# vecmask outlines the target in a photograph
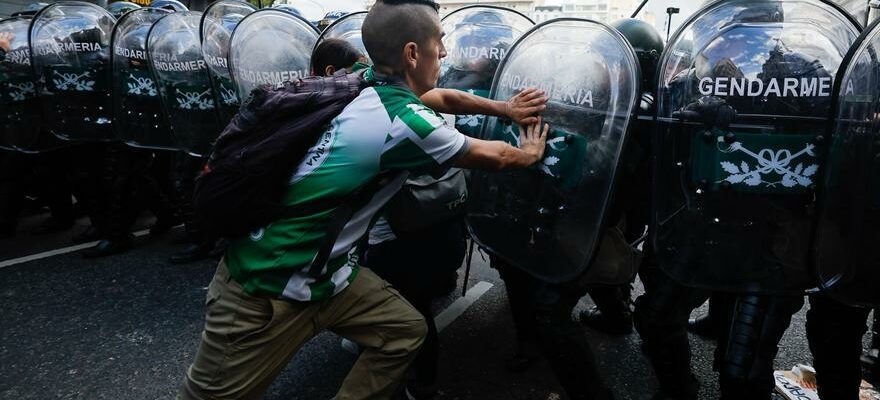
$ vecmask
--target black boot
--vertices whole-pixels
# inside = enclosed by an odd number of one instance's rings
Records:
[[[605,313],[596,306],[580,313],[580,322],[588,327],[610,335],[626,335],[632,333],[633,329],[632,320],[632,316],[630,312],[614,313]]]
[[[629,284],[617,286],[601,286],[588,289],[588,293],[594,302],[596,306],[581,313],[580,318],[581,323],[589,327],[610,335],[625,335],[631,333],[633,329],[631,302],[631,288]]]
[[[172,255],[169,259],[169,262],[173,264],[182,264],[206,259],[211,257],[215,245],[211,242],[204,242],[197,244],[188,244],[184,249],[177,253]]]
[[[42,235],[55,233],[64,231],[70,229],[74,225],[74,221],[72,219],[64,220],[59,219],[54,217],[50,217],[35,229],[34,229],[32,233],[38,235]]]
[[[99,240],[104,237],[104,233],[93,225],[88,227],[85,231],[79,233],[73,236],[72,242],[76,244],[80,244]]]
[[[133,236],[128,236],[122,238],[101,240],[98,244],[91,248],[84,250],[82,254],[83,258],[98,258],[123,253],[133,248]]]
[[[717,339],[718,336],[716,328],[712,320],[711,314],[707,314],[700,317],[689,319],[687,328],[689,332],[708,339]]]

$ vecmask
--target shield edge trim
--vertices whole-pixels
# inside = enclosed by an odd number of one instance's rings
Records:
[[[220,0],[216,1],[207,7],[202,13],[199,25],[199,34],[200,44],[204,44],[204,28],[205,20],[210,10],[215,7],[222,3],[228,4],[231,3],[251,7],[252,11],[248,15],[261,9],[261,8],[256,7],[252,4],[241,0]],[[231,38],[231,32],[230,34],[230,40]],[[244,19],[242,17],[242,22]]]
[[[441,22],[446,19],[455,14],[462,11],[475,8],[483,8],[494,9],[513,12],[521,16],[530,22],[534,25],[536,24],[534,20],[521,12],[513,9],[501,6],[494,5],[488,4],[475,4],[473,5],[469,5],[455,10],[446,15],[441,18]],[[523,36],[526,34],[524,32]]]
[[[842,60],[837,72],[832,91],[831,108],[826,123],[825,140],[828,144],[833,137],[836,126],[836,122],[840,108],[840,95],[844,78],[850,70],[857,55],[861,54],[862,46],[870,39],[880,36],[880,19],[876,19],[864,29],[852,44]],[[819,230],[819,224],[826,211],[825,202],[825,196],[826,188],[824,184],[828,170],[823,166],[821,175],[823,182],[818,188],[816,205],[818,213],[812,225],[812,245],[810,249],[810,267],[817,280],[820,289],[831,297],[846,304],[870,307],[876,307],[880,304],[859,301],[857,302],[839,297],[839,289],[835,288],[833,282],[829,285],[823,277],[819,268],[819,254],[818,250]],[[828,159],[830,152],[830,145],[822,153],[824,159]]]
[[[312,50],[313,55],[316,48],[317,50],[318,45],[322,43],[325,39],[325,34],[332,28],[338,24],[355,15],[368,14],[368,11],[357,11],[355,12],[351,12],[336,20],[325,28],[324,30],[320,32],[318,39],[316,41],[315,45]]]

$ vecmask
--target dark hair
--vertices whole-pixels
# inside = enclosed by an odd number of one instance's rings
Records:
[[[315,75],[323,75],[327,66],[332,66],[337,70],[351,67],[354,64],[364,55],[354,46],[345,40],[332,38],[323,41],[315,48],[311,58],[311,67]]]
[[[426,5],[432,7],[435,11],[439,12],[440,7],[439,3],[432,0],[379,0],[376,2],[379,2],[390,5],[403,5],[407,4],[422,5]]]
[[[387,68],[397,72],[402,68],[400,56],[405,44],[412,42],[423,45],[434,35],[439,33],[437,24],[439,4],[430,0],[378,0],[373,6],[364,21],[362,28],[363,41],[372,61],[375,66]]]

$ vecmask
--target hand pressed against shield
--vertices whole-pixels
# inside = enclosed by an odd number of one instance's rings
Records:
[[[543,91],[533,88],[529,88],[522,91],[509,99],[506,104],[506,110],[505,114],[517,124],[522,126],[536,124],[539,118],[537,114],[546,109],[546,103],[548,99]]]
[[[13,33],[9,32],[0,32],[0,48],[4,51],[9,51],[10,49],[11,43],[15,36]]]

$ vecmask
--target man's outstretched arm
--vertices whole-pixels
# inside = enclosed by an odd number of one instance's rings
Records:
[[[498,170],[509,168],[526,168],[539,161],[543,158],[547,135],[549,131],[549,124],[543,124],[541,118],[537,117],[535,123],[527,126],[520,126],[520,148],[515,147],[503,141],[487,141],[468,137],[468,147],[465,153],[453,164],[457,167],[473,169]]]
[[[505,102],[488,99],[459,90],[435,88],[422,95],[420,99],[428,107],[440,113],[459,115],[476,114],[509,118],[519,125],[531,125],[537,121],[537,115],[546,108],[547,99],[544,92],[534,88],[530,88],[522,91]]]

